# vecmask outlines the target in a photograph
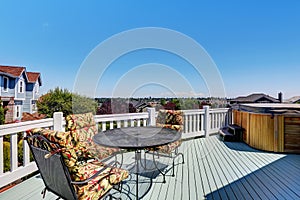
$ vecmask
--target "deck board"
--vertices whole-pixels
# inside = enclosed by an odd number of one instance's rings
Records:
[[[158,172],[149,170],[147,173],[142,173],[139,177],[141,184],[138,185],[140,195],[145,194],[144,200],[160,199],[175,200],[187,199],[191,200],[198,199],[282,199],[299,199],[300,197],[300,164],[300,155],[294,154],[279,154],[267,152],[263,152],[252,148],[243,143],[235,142],[235,143],[219,141],[214,135],[213,137],[201,138],[185,141],[182,144],[179,151],[184,153],[185,163],[176,165],[175,170],[175,177],[171,176],[171,170],[172,160],[162,156],[158,160],[161,166],[168,166],[164,169],[167,173],[166,179],[167,183],[163,184],[161,175],[155,176]],[[13,199],[27,200],[32,199],[42,199],[41,192],[44,187],[42,180],[38,175],[27,180],[0,194],[0,200]],[[110,192],[116,197],[120,197],[123,199],[135,199],[135,192],[136,186],[134,173],[124,184],[124,189],[121,194],[113,190]],[[124,166],[134,161],[134,152],[124,154]],[[53,200],[57,198],[54,194],[48,191],[44,200]],[[147,167],[152,168],[153,166],[152,157],[147,154]],[[180,157],[176,159],[176,163],[182,160]],[[151,185],[150,177],[153,177]]]

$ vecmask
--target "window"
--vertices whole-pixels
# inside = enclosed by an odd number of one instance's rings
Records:
[[[16,118],[20,118],[21,116],[21,105],[16,105]]]
[[[24,93],[24,80],[19,80],[19,93]]]
[[[3,91],[7,92],[8,91],[9,81],[8,77],[3,77]]]

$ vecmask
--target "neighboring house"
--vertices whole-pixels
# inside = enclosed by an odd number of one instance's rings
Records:
[[[6,113],[5,120],[6,123],[15,122],[13,121],[21,120],[23,112],[33,113],[33,112],[37,111],[36,102],[39,97],[39,89],[42,84],[41,77],[40,73],[36,72],[27,72],[25,67],[7,66],[0,66],[0,98],[4,107],[8,109]]]
[[[285,101],[285,103],[293,103],[291,104],[295,103],[294,104],[298,103],[299,105],[300,101],[300,96],[297,96],[293,97]]]
[[[278,99],[275,98],[265,94],[261,93],[255,93],[257,94],[253,94],[246,96],[242,97],[238,97],[230,100],[230,104],[253,103],[281,103],[282,101],[282,93],[279,93],[278,95]]]

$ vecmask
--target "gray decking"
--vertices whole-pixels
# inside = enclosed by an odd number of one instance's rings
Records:
[[[180,164],[175,167],[175,177],[170,176],[171,169],[166,178],[167,183],[162,184],[162,176],[154,172],[143,173],[139,176],[142,183],[138,185],[140,194],[145,195],[143,199],[180,199],[189,200],[209,199],[300,199],[300,155],[288,154],[277,154],[258,151],[253,149],[242,143],[237,143],[221,142],[214,136],[207,138],[203,138],[186,141],[182,144],[180,148],[185,157],[185,164]],[[43,188],[43,182],[39,176],[35,176],[5,192],[0,194],[0,199],[42,199],[40,192]],[[116,197],[121,196],[124,199],[135,199],[135,175],[133,174],[125,183],[123,187],[123,192],[120,196],[118,192],[112,191]],[[169,170],[172,162],[167,158],[160,158],[160,164],[165,170]],[[126,153],[125,165],[134,161],[134,154]],[[56,199],[57,197],[49,192],[44,199]],[[151,167],[153,164],[149,156],[147,160],[147,165]],[[153,177],[152,185],[149,177]]]

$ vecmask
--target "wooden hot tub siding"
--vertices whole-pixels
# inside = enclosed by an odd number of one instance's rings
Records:
[[[284,146],[285,152],[300,152],[300,117],[285,117],[284,120],[285,127],[284,132]]]
[[[253,147],[259,149],[268,151],[281,152],[287,152],[300,153],[300,117],[291,116],[277,115],[254,113],[233,110],[234,123],[244,128],[243,134],[243,138],[244,142]]]

